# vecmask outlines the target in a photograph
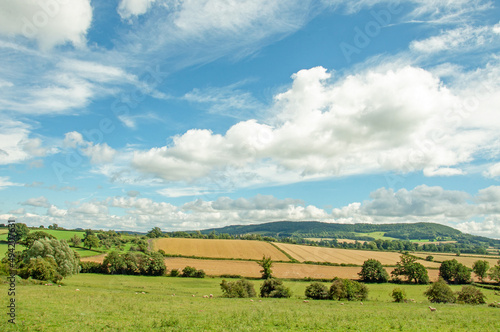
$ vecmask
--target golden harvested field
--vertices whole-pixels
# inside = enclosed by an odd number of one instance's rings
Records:
[[[307,261],[322,262],[353,264],[361,265],[368,259],[375,259],[380,261],[384,265],[395,265],[400,259],[401,254],[394,252],[382,252],[344,249],[317,247],[280,243],[274,243],[280,248],[296,259],[301,262]],[[421,260],[420,263],[427,267],[439,267],[438,263]]]
[[[457,256],[453,254],[449,254],[425,253],[412,253],[412,255],[419,257],[425,258],[429,255],[433,256],[435,260],[442,262],[442,261],[455,259],[459,262],[470,268],[472,268],[474,262],[478,260],[484,260],[489,261],[490,267],[497,264],[497,262],[500,258],[496,257],[492,258],[483,258],[483,256],[466,256],[460,255],[462,256]],[[438,263],[438,267],[441,265]]]
[[[263,255],[271,257],[273,261],[289,261],[288,257],[269,243],[261,241],[233,240],[205,239],[166,238],[162,238],[154,241],[153,245],[155,250],[164,250],[167,254],[176,255],[204,257],[217,258],[257,259],[262,259]]]
[[[205,271],[207,275],[216,276],[227,274],[238,275],[257,278],[261,276],[260,271],[261,269],[256,262],[249,261],[211,260],[205,260],[173,257],[164,259],[168,270],[175,269],[181,270],[188,265]],[[321,279],[332,279],[336,277],[354,279],[359,279],[358,273],[361,271],[361,267],[323,266],[319,265],[288,263],[274,263],[272,269],[274,276],[280,278],[286,278],[302,279],[307,277]],[[431,281],[437,280],[439,271],[437,270],[428,270]],[[386,268],[389,274],[394,268]]]

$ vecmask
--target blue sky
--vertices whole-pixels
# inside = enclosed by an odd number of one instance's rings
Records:
[[[500,116],[500,5],[489,0],[413,0],[401,2],[396,0],[241,1],[229,0],[118,0],[114,1],[66,0],[7,0],[0,3],[0,219],[13,217],[32,226],[56,224],[64,227],[146,231],[156,226],[166,231],[199,229],[282,220],[312,220],[345,223],[439,222],[472,234],[500,238]]]

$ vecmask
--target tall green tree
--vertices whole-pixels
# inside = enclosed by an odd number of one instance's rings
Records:
[[[414,282],[418,284],[428,284],[429,282],[428,272],[424,266],[416,261],[416,258],[405,254],[400,256],[401,261],[397,263],[395,269],[391,273],[396,279],[400,276],[405,276],[408,282]]]
[[[88,248],[90,251],[92,248],[93,247],[97,247],[100,245],[100,241],[96,235],[90,234],[91,235],[87,235],[84,241],[84,246]]]
[[[36,240],[29,249],[25,250],[24,257],[24,263],[29,264],[31,258],[36,258],[40,257],[43,258],[50,257],[54,259],[57,265],[57,271],[63,278],[70,276],[79,272],[79,260],[76,254],[69,246],[65,240],[42,238],[43,239]]]
[[[488,261],[484,260],[479,260],[475,262],[474,263],[472,269],[476,276],[480,278],[481,282],[483,282],[485,277],[487,276],[487,273],[489,269],[489,265]]]
[[[367,259],[363,264],[361,272],[358,274],[363,282],[368,282],[383,283],[389,281],[389,276],[387,272],[383,267],[379,260],[372,259]]]
[[[26,247],[30,248],[36,240],[38,240],[44,238],[52,239],[56,239],[56,237],[43,231],[33,231],[35,232],[30,232],[27,236],[24,242],[26,246]]]
[[[462,284],[471,283],[471,273],[469,269],[464,265],[460,263],[455,259],[451,260],[447,260],[442,262],[439,269],[439,273],[440,277],[444,279],[447,283]]]
[[[493,266],[490,271],[489,276],[490,278],[500,284],[500,260],[498,260],[497,265]]]
[[[262,270],[259,272],[262,273],[262,279],[268,279],[272,278],[272,267],[273,263],[271,259],[271,257],[267,257],[264,255],[262,259],[262,260],[256,262],[262,267]]]
[[[147,233],[147,237],[152,238],[159,238],[163,237],[163,233],[159,227],[154,227]]]
[[[15,226],[15,241],[16,243],[27,237],[30,231],[26,224],[22,223],[16,223]]]

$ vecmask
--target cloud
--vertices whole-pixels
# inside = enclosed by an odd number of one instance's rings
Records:
[[[239,175],[243,172],[249,174],[254,180],[273,183],[279,173],[287,175],[289,182],[317,178],[389,171],[404,172],[423,171],[425,176],[449,176],[466,174],[460,166],[472,161],[477,151],[494,151],[500,125],[491,120],[495,95],[478,85],[477,91],[450,84],[450,88],[430,72],[421,68],[410,66],[388,69],[382,65],[351,75],[335,77],[324,68],[318,67],[300,71],[292,76],[293,84],[288,90],[275,96],[274,110],[276,117],[267,124],[252,120],[242,121],[229,128],[225,134],[216,134],[206,129],[192,129],[181,135],[173,136],[171,144],[145,151],[135,150],[131,164],[138,171],[168,181],[189,181],[213,178],[216,172]],[[463,73],[455,79],[470,83],[477,81],[484,85],[488,81],[476,73]],[[471,106],[469,95],[478,96],[480,104]]]
[[[156,0],[121,0],[117,10],[122,19],[126,19],[132,16],[138,16],[144,14],[149,10],[152,5]]]
[[[47,209],[50,205],[46,197],[42,196],[41,197],[35,198],[31,198],[26,201],[21,203],[23,205],[27,205],[35,207],[47,207]]]
[[[238,83],[229,86],[217,88],[214,87],[202,89],[194,89],[190,92],[184,95],[183,99],[195,103],[207,106],[210,113],[234,118],[241,119],[246,119],[254,117],[256,112],[265,107],[249,93],[238,88],[242,83]]]
[[[479,48],[484,49],[496,44],[500,41],[500,36],[494,32],[495,27],[485,26],[476,27],[466,26],[444,31],[439,35],[422,40],[410,42],[410,50],[415,52],[426,53],[435,53],[449,51],[456,53],[459,52],[465,52],[478,49]]]
[[[78,47],[83,47],[86,42],[86,34],[91,24],[92,18],[92,8],[90,4],[90,0],[78,0],[70,1],[62,0],[40,1],[35,2],[28,0],[5,0],[0,3],[0,33],[9,36],[22,36],[26,38],[36,40],[41,48],[46,50],[58,45],[64,44],[69,42]]]
[[[461,22],[467,18],[472,18],[477,12],[484,11],[492,8],[492,1],[488,0],[458,0],[446,1],[424,0],[414,0],[404,1],[404,7],[401,0],[362,0],[358,1],[340,0],[322,0],[323,3],[344,11],[348,14],[353,14],[365,9],[369,9],[378,6],[383,10],[390,9],[390,11],[401,16],[403,21],[418,22],[427,22],[437,24],[445,24]]]
[[[66,133],[63,142],[63,146],[67,148],[76,149],[81,149],[81,153],[85,156],[89,157],[92,164],[103,164],[112,162],[116,154],[116,150],[115,150],[105,143],[95,143],[86,141],[83,137],[81,133],[75,131]]]
[[[5,176],[0,176],[0,190],[4,189],[11,186],[21,186],[21,184],[13,182],[11,182],[9,177]]]
[[[314,205],[307,205],[300,199],[288,198],[280,199],[270,195],[259,195],[248,198],[241,197],[237,198],[221,197],[211,200],[198,198],[178,206],[165,202],[128,195],[124,197],[118,196],[83,202],[67,202],[70,208],[63,208],[52,205],[43,197],[29,199],[24,205],[47,207],[47,213],[43,215],[28,213],[21,216],[29,224],[35,225],[57,223],[64,227],[88,227],[96,229],[123,229],[141,231],[148,231],[155,225],[164,230],[197,230],[230,225],[251,224],[282,220],[299,221],[317,221],[341,223],[387,223],[434,222],[457,228],[468,233],[500,238],[500,210],[497,203],[500,197],[500,186],[492,186],[479,190],[474,196],[462,191],[448,190],[438,186],[433,187],[422,185],[414,188],[397,190],[381,188],[372,192],[368,200],[361,202],[353,202],[345,206],[333,209],[331,213]]]
[[[45,156],[47,152],[46,148],[42,147],[42,142],[40,138],[30,138],[31,130],[31,126],[19,121],[11,119],[10,117],[5,117],[0,124],[0,165],[14,164],[28,160],[34,157],[38,157]]]
[[[490,166],[487,171],[484,171],[483,174],[485,177],[492,178],[496,178],[500,176],[500,163],[497,163]]]
[[[370,194],[371,200],[363,203],[360,212],[365,215],[376,216],[398,217],[415,216],[421,217],[440,216],[453,218],[458,217],[470,216],[473,212],[467,201],[470,198],[468,194],[458,191],[447,191],[440,187],[429,187],[425,185],[421,185],[410,191],[403,189],[395,192],[391,189],[382,188]]]
[[[89,143],[88,147],[82,149],[83,153],[90,158],[91,163],[95,164],[110,163],[112,162],[116,154],[116,151],[110,147],[105,143],[99,144],[95,144]]]

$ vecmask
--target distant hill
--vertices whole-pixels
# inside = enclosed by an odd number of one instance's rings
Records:
[[[500,240],[495,240],[484,237],[476,236],[465,234],[451,227],[435,223],[426,223],[422,222],[418,223],[376,224],[340,224],[311,221],[303,222],[279,221],[260,224],[244,225],[236,225],[219,228],[214,228],[201,231],[204,235],[214,231],[218,234],[243,235],[248,234],[258,234],[262,236],[267,236],[280,238],[285,237],[292,237],[305,238],[309,237],[330,238],[348,238],[366,241],[375,240],[366,233],[383,232],[384,236],[404,240],[457,240],[475,242],[490,243],[491,245],[500,244]]]

